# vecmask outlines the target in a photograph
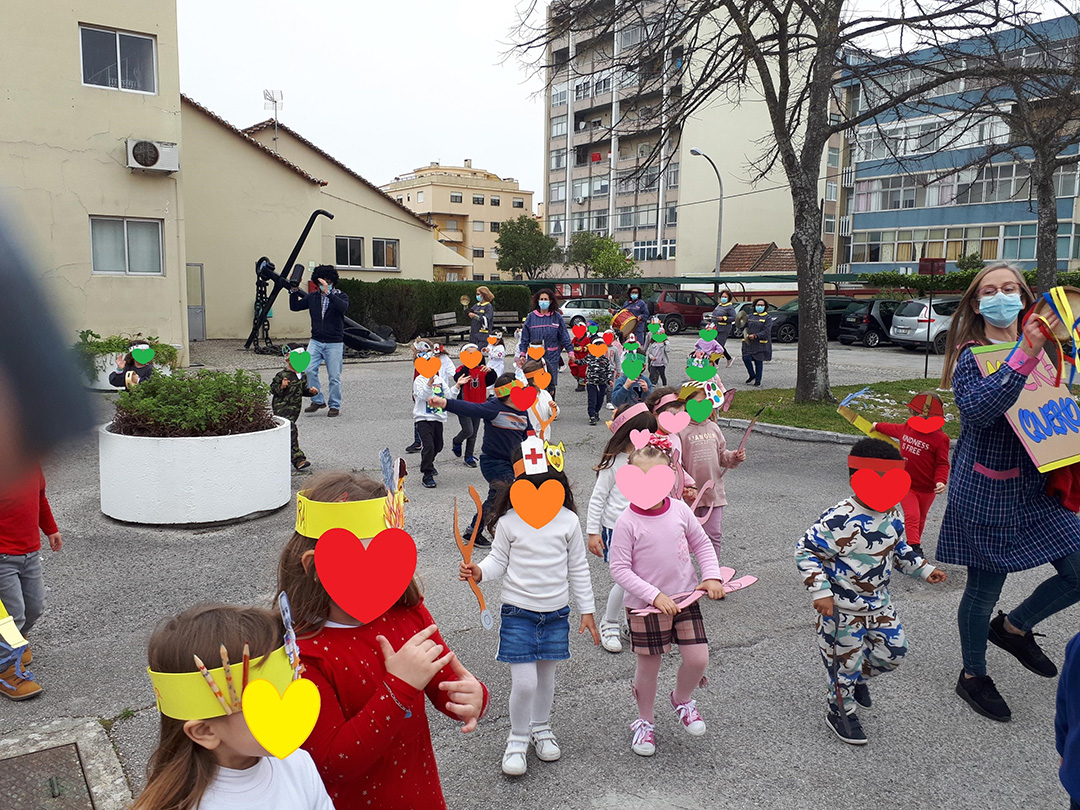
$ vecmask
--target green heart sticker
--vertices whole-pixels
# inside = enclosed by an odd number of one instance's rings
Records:
[[[599,328],[598,324],[591,324],[587,326],[587,330],[588,334],[596,334]]]
[[[647,328],[654,337],[660,329],[662,324],[656,323],[649,323]]]
[[[710,341],[716,338],[718,333],[716,329],[712,328],[704,328],[699,331],[699,337],[706,341]]]
[[[290,366],[296,373],[303,373],[310,364],[311,357],[309,352],[305,350],[298,350],[289,353],[288,358],[288,362]]]
[[[631,354],[624,359],[622,366],[622,370],[628,379],[636,379],[642,374],[644,367],[644,358],[636,354]]]
[[[653,335],[653,340],[657,342],[662,342],[666,341],[668,337],[666,333],[662,333]]]
[[[155,351],[153,348],[141,349],[136,348],[131,351],[133,359],[140,364],[147,364],[151,362],[155,355]]]
[[[713,405],[710,399],[700,400],[690,399],[686,401],[686,409],[695,423],[701,423],[709,419],[713,409]]]
[[[710,363],[703,366],[695,365],[693,358],[689,358],[687,363],[686,370],[688,376],[693,380],[703,382],[710,380],[716,375],[716,370]]]
[[[624,343],[624,351],[629,353],[634,352],[640,352],[640,344],[636,340],[636,338],[631,338],[628,342]]]

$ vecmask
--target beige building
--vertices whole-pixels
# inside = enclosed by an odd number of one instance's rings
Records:
[[[472,270],[447,268],[446,280],[499,280],[496,243],[500,223],[524,214],[533,215],[533,192],[520,190],[518,181],[512,178],[502,178],[488,171],[473,168],[472,161],[467,159],[462,167],[442,166],[437,162],[399,177],[380,188],[398,202],[432,223],[437,230],[439,241],[452,248],[462,257],[472,262]]]

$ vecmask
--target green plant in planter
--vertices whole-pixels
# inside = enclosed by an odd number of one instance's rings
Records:
[[[158,437],[191,437],[233,435],[267,430],[275,426],[269,403],[269,386],[254,372],[239,370],[232,374],[217,371],[201,370],[193,374],[180,371],[171,376],[155,375],[119,395],[111,428],[112,432],[124,435]]]
[[[178,352],[175,346],[160,342],[156,336],[144,336],[140,333],[129,335],[115,335],[105,338],[89,329],[79,332],[79,341],[72,347],[79,365],[89,382],[95,382],[98,372],[96,361],[99,356],[109,357],[111,363],[117,355],[126,353],[129,349],[131,340],[145,340],[155,352],[153,361],[156,366],[167,365],[176,370],[178,362]]]

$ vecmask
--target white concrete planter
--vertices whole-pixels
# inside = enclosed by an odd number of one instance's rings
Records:
[[[115,392],[122,390],[110,384],[108,375],[116,370],[116,354],[99,355],[95,356],[95,367],[97,371],[97,376],[95,380],[86,384],[87,388],[94,391]],[[157,365],[153,373],[171,376],[172,368],[167,365]]]
[[[100,509],[105,515],[126,522],[157,525],[196,524],[233,521],[281,507],[291,500],[290,422],[275,416],[276,427],[260,432],[215,437],[167,438],[125,436],[110,432],[108,423],[99,429]]]

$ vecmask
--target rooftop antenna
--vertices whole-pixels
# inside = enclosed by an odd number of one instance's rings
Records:
[[[278,112],[283,106],[283,91],[274,91],[266,89],[264,92],[264,109],[269,110],[273,110],[274,124],[274,152],[278,154]]]

